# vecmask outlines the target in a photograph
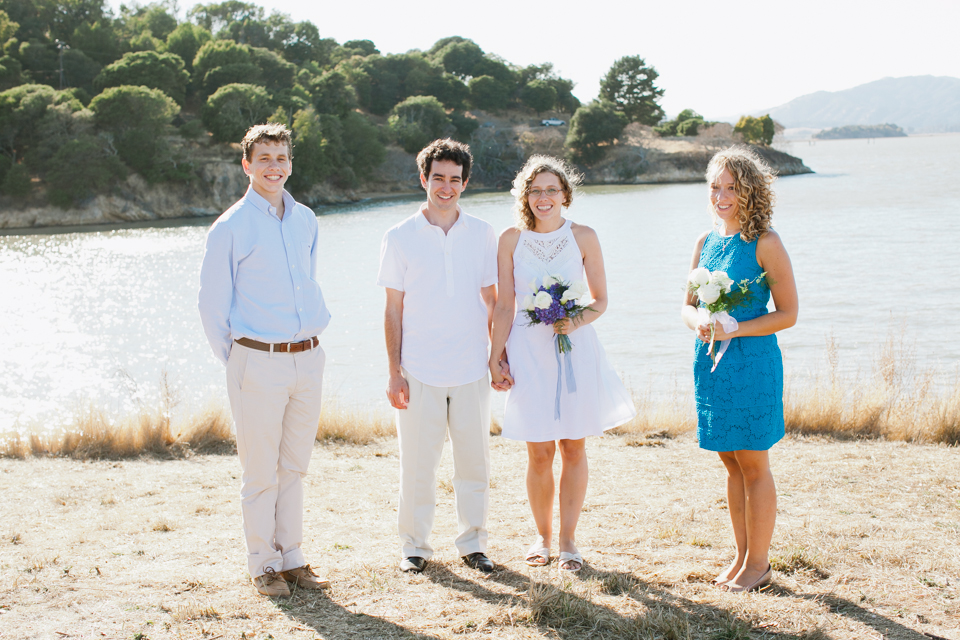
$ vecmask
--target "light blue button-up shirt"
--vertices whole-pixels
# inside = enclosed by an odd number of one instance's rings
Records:
[[[315,214],[306,206],[296,203],[289,193],[283,191],[284,215],[280,220],[274,207],[250,187],[242,198],[215,221],[207,235],[206,247],[201,266],[198,305],[204,330],[216,357],[225,364],[229,357],[233,341],[245,337],[267,343],[299,342],[320,334],[329,323],[330,317],[316,276],[319,228]]]

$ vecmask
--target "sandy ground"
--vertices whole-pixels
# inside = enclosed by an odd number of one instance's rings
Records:
[[[525,498],[523,445],[493,437],[489,556],[500,566],[491,577],[484,577],[461,564],[451,543],[456,535],[449,448],[442,463],[433,544],[439,550],[423,576],[400,574],[395,528],[398,464],[394,439],[367,446],[317,445],[307,483],[305,555],[334,582],[329,592],[296,592],[291,599],[273,601],[256,594],[246,574],[239,514],[237,460],[232,456],[199,456],[184,460],[78,461],[48,458],[0,461],[0,638],[295,638],[653,638],[960,639],[960,449],[881,442],[829,442],[790,438],[772,452],[781,502],[772,560],[778,571],[774,584],[761,593],[738,596],[717,591],[707,583],[732,555],[721,464],[687,435],[675,440],[649,438],[636,447],[620,436],[590,440],[591,484],[577,539],[588,566],[573,580],[559,578],[555,559],[547,568],[531,569],[520,560],[534,533]]]

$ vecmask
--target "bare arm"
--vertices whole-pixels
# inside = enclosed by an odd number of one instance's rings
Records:
[[[685,325],[692,330],[697,331],[699,323],[697,306],[699,305],[698,297],[685,289],[683,305],[681,311],[681,317]],[[710,231],[703,234],[697,239],[691,262],[690,272],[696,269],[699,265],[700,256],[704,242]],[[709,330],[707,334],[709,342]]]
[[[513,383],[508,371],[504,372],[504,366],[507,360],[505,349],[505,345],[513,323],[515,312],[515,293],[513,256],[520,234],[517,228],[509,228],[501,234],[498,245],[498,284],[499,294],[492,318],[491,354],[489,363],[492,383],[497,390],[505,390]]]
[[[569,334],[578,327],[588,324],[596,320],[604,313],[608,306],[607,287],[604,262],[598,236],[592,228],[583,225],[573,224],[572,231],[582,254],[584,269],[591,300],[588,305],[589,309],[584,312],[580,319],[573,324],[567,319],[563,319],[554,324],[555,334]]]
[[[403,377],[400,364],[402,335],[402,317],[404,292],[387,287],[386,292],[385,319],[384,323],[389,371],[389,378],[386,392],[391,405],[398,409],[406,409],[409,396],[409,386]]]

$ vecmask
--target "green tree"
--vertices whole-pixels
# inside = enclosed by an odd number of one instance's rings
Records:
[[[18,58],[29,81],[49,85],[55,87],[59,87],[59,63],[57,53],[53,46],[34,39],[19,44]]]
[[[311,107],[295,112],[293,120],[294,169],[288,183],[290,189],[296,193],[304,193],[317,183],[324,181],[334,173],[340,160],[340,152],[342,145],[342,127],[336,117],[326,114],[319,114]]]
[[[19,29],[19,24],[10,19],[10,18],[6,11],[0,10],[0,44],[4,43],[14,36]]]
[[[433,140],[441,137],[450,129],[451,123],[442,104],[433,96],[412,96],[395,106],[388,120],[388,126],[400,145],[409,153],[416,153],[428,143]]]
[[[166,47],[168,52],[177,55],[182,59],[187,70],[192,72],[194,59],[201,47],[212,39],[211,33],[199,25],[183,22],[167,36]]]
[[[772,144],[776,131],[776,127],[774,122],[770,115],[766,114],[760,118],[763,136],[763,144],[768,145]]]
[[[386,158],[386,149],[380,139],[380,134],[376,126],[365,116],[352,110],[340,118],[342,126],[342,140],[345,158],[358,179],[369,179],[374,171]]]
[[[537,112],[538,116],[541,112],[550,110],[555,106],[557,99],[557,91],[548,81],[535,79],[527,83],[521,90],[520,95],[520,99],[523,104]]]
[[[352,111],[358,106],[356,90],[350,84],[346,75],[342,71],[335,70],[327,73],[314,81],[311,87],[313,98],[313,105],[318,113],[324,113],[333,114],[341,117]]]
[[[615,105],[617,110],[625,115],[628,121],[655,126],[665,116],[658,102],[664,92],[654,84],[659,75],[653,67],[648,67],[643,59],[638,56],[627,56],[616,60],[600,83],[600,99]]]
[[[12,165],[7,171],[2,183],[0,183],[0,193],[17,198],[25,198],[32,192],[32,179],[28,167],[22,163],[18,163]]]
[[[773,120],[767,115],[761,118],[745,115],[740,118],[734,128],[734,133],[740,135],[744,141],[751,144],[768,145],[772,143],[774,132]],[[766,124],[765,117],[769,124]]]
[[[184,63],[180,56],[170,53],[159,54],[151,51],[127,53],[119,60],[104,68],[96,78],[94,84],[98,90],[124,85],[138,85],[160,90],[172,98],[180,105],[184,103],[189,74],[184,68]]]
[[[223,85],[234,83],[247,83],[259,81],[260,70],[252,63],[250,48],[245,45],[241,45],[231,40],[212,40],[202,45],[193,61],[193,77],[198,86],[202,87],[206,95],[212,94]]]
[[[39,142],[39,123],[46,114],[49,106],[63,103],[74,99],[65,92],[59,92],[46,85],[28,84],[14,87],[0,93],[0,152],[14,162],[30,153],[31,149]]]
[[[295,82],[297,69],[295,65],[287,61],[276,53],[263,48],[251,47],[250,51],[252,64],[259,70],[259,78],[268,90],[275,91],[292,88]]]
[[[164,133],[172,119],[180,112],[174,100],[161,91],[141,86],[121,86],[108,88],[92,100],[89,107],[94,114],[94,120],[98,128],[112,136],[117,153],[124,163],[149,181],[156,182],[168,177],[166,165],[170,159],[170,152]]]
[[[451,42],[434,54],[432,58],[440,63],[446,71],[457,76],[464,81],[475,75],[474,71],[484,58],[484,52],[474,41],[465,39]]]
[[[8,56],[4,56],[0,58],[0,92],[19,85],[22,83],[22,66],[19,61],[12,57]]]
[[[605,147],[619,137],[627,123],[626,117],[611,103],[593,101],[587,105],[580,107],[572,117],[567,137],[565,142],[570,158],[576,162],[589,164],[601,160],[605,152]]]
[[[221,142],[239,142],[248,128],[256,124],[265,123],[275,110],[269,95],[263,87],[247,84],[236,83],[221,87],[208,98],[201,112],[201,118],[205,126],[213,135],[214,140]]]
[[[232,23],[249,23],[262,21],[264,17],[264,10],[255,4],[242,2],[237,0],[227,0],[221,3],[198,4],[189,10],[188,18],[212,33],[217,34]]]
[[[82,51],[88,56],[103,66],[108,65],[118,59],[121,55],[119,38],[110,21],[104,20],[91,23],[82,23],[74,31],[69,41],[71,47]]]
[[[484,75],[470,79],[468,84],[470,92],[470,102],[474,107],[487,111],[497,112],[506,108],[510,98],[510,88],[494,77],[489,75]]]
[[[126,170],[117,156],[109,152],[101,140],[90,135],[83,135],[64,144],[57,152],[50,162],[51,167],[46,176],[46,180],[49,185],[49,198],[52,203],[63,208],[78,204],[87,198],[106,189],[113,182],[126,176]]]

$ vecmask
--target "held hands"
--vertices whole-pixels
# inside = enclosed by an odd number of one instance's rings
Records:
[[[508,391],[514,384],[514,380],[510,374],[509,365],[506,361],[490,362],[491,380],[491,387],[497,391]]]
[[[394,408],[402,410],[407,408],[408,399],[410,395],[407,381],[399,374],[392,374],[388,382],[388,386],[386,392],[390,403]]]

